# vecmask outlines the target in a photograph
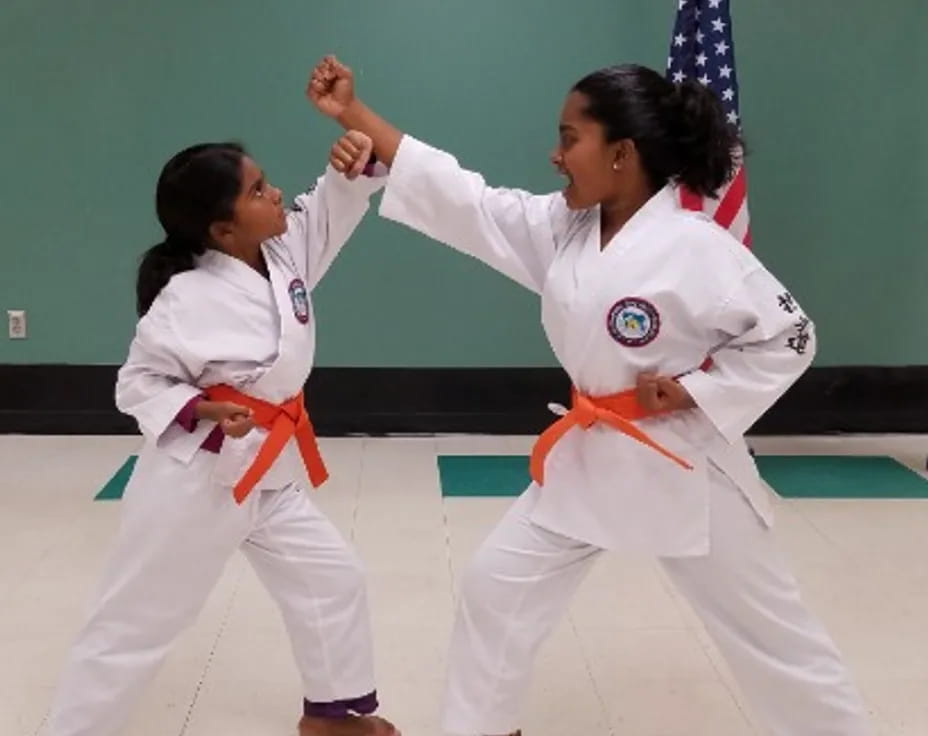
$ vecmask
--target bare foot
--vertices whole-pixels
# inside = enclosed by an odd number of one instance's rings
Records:
[[[299,736],[401,736],[400,732],[389,722],[377,716],[348,716],[340,718],[321,718],[304,716],[299,723]]]

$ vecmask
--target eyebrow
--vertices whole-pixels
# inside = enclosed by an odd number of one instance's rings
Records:
[[[576,130],[575,126],[574,126],[567,124],[563,124],[563,123],[559,125],[559,131],[561,132],[574,131]]]

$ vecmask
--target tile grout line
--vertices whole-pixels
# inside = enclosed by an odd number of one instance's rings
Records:
[[[605,698],[593,673],[592,665],[587,654],[578,630],[576,622],[572,614],[568,613],[568,620],[575,639],[577,644],[577,649],[580,655],[594,694],[600,706],[601,712],[603,716],[609,736],[616,736],[616,732],[613,726],[611,714],[607,708]]]
[[[684,627],[696,640],[697,645],[703,653],[716,675],[717,680],[729,695],[737,710],[741,715],[751,732],[757,735],[758,731],[751,713],[747,710],[742,702],[738,692],[734,691],[722,671],[713,654],[711,639],[706,632],[708,642],[695,627],[688,625],[686,613],[691,612],[696,615],[689,606],[688,602],[678,592],[666,574],[658,568],[656,572],[662,586],[676,609],[681,616]]]
[[[444,495],[439,464],[440,453],[438,439],[436,438],[433,445],[433,455],[434,465],[438,476],[437,480],[438,492],[440,497],[446,558],[449,576],[449,593],[452,610],[452,624],[453,626],[455,603],[455,587],[456,573],[454,563],[452,544],[452,536],[447,500]]]
[[[366,438],[361,439],[357,476],[354,495],[354,502],[352,512],[350,532],[350,541],[352,546],[356,546],[357,524],[360,513],[360,506],[362,498],[362,490],[364,474],[365,461],[367,454],[369,440]]]
[[[212,666],[220,642],[224,634],[231,617],[231,613],[239,591],[244,571],[243,567],[239,573],[233,590],[226,607],[224,615],[207,657],[202,674],[196,686],[183,723],[179,732],[178,736],[185,736],[192,721],[192,716]]]

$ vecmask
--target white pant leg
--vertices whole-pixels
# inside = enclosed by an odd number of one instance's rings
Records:
[[[375,690],[372,640],[364,570],[359,559],[334,526],[295,485],[280,491],[262,494],[260,514],[257,523],[242,548],[259,577],[280,608],[308,700],[321,703],[358,698]]]
[[[523,704],[538,648],[564,614],[575,591],[601,550],[543,529],[531,523],[528,517],[539,490],[533,485],[513,506],[481,546],[463,576],[460,587],[460,601],[449,652],[449,669],[443,727],[447,732],[466,736],[508,734],[519,727]]]
[[[133,707],[161,664],[172,642],[183,629],[192,624],[230,557],[248,533],[253,506],[251,498],[244,507],[237,507],[229,492],[212,486],[208,480],[215,457],[200,452],[187,468],[161,453],[143,453],[124,496],[121,526],[86,623],[70,653],[51,710],[46,733],[50,736],[114,736],[124,728]]]
[[[798,586],[769,529],[762,525],[740,492],[724,475],[713,468],[711,499],[711,551],[707,557],[663,559],[662,564],[678,588],[687,597],[730,666],[749,701],[773,736],[871,736],[873,732],[862,699],[851,682],[837,649],[822,625],[802,603]]]

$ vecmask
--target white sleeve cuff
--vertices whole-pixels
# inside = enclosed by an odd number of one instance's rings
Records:
[[[750,425],[744,426],[741,407],[734,405],[724,386],[707,372],[702,370],[697,370],[678,378],[679,382],[688,392],[698,407],[708,418],[724,438],[730,443],[736,442],[749,429]]]

